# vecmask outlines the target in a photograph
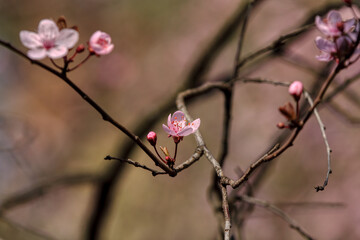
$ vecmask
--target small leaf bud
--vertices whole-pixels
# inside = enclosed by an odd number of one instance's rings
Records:
[[[85,50],[85,46],[82,44],[81,44],[76,48],[76,52],[79,53],[83,52]]]

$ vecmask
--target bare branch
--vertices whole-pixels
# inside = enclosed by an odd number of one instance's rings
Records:
[[[126,159],[120,158],[112,157],[108,155],[108,156],[105,157],[104,160],[115,160],[127,163],[132,165],[136,167],[139,167],[151,172],[153,176],[159,175],[162,174],[168,174],[165,172],[160,172],[152,169],[148,167],[137,162],[130,159]]]
[[[325,126],[322,121],[318,112],[316,108],[314,108],[314,114],[317,120],[325,143],[327,155],[327,159],[328,167],[327,171],[326,178],[322,186],[319,186],[315,187],[316,191],[323,191],[327,185],[328,184],[329,176],[332,172],[331,167],[331,153],[332,151],[329,145],[325,131]],[[313,106],[313,101],[307,91],[304,91],[304,95],[308,102],[311,107]]]

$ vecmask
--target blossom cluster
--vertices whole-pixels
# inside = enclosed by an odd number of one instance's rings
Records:
[[[327,62],[333,60],[340,61],[347,57],[353,53],[358,44],[358,38],[360,27],[358,19],[353,18],[345,21],[343,21],[341,16],[339,12],[335,10],[331,10],[328,14],[326,19],[322,20],[320,16],[316,16],[315,23],[317,27],[325,36],[325,38],[318,36],[315,40],[316,46],[321,50],[321,54],[317,56],[318,60]]]
[[[79,34],[77,30],[72,28],[63,28],[59,29],[58,25],[52,20],[48,19],[44,19],[40,21],[37,32],[33,32],[24,30],[20,32],[20,39],[24,46],[30,49],[27,53],[28,57],[34,60],[40,60],[46,57],[53,59],[58,59],[67,56],[69,50],[75,46],[79,39]],[[113,49],[114,45],[111,42],[111,37],[106,33],[99,31],[97,31],[90,37],[88,49],[90,54],[103,55],[110,53]]]

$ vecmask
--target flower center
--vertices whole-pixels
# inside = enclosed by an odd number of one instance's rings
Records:
[[[108,38],[107,38],[103,36],[101,36],[97,41],[96,43],[103,47],[107,47],[109,43],[109,42]]]
[[[55,45],[53,40],[43,40],[42,42],[45,49],[48,50],[54,47]]]
[[[186,120],[178,121],[176,120],[172,122],[173,128],[173,129],[176,133],[182,130],[186,125]]]

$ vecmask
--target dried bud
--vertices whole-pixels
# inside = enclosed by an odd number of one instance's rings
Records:
[[[165,147],[161,147],[160,145],[160,148],[167,158],[168,157],[170,156],[170,155],[167,148]]]
[[[283,115],[290,121],[296,120],[296,115],[293,105],[289,102],[287,103],[283,106],[279,107],[279,110],[281,113]]]
[[[302,94],[303,88],[303,84],[299,81],[295,81],[290,85],[288,90],[290,94],[294,97],[296,101],[300,101],[299,100]]]
[[[60,16],[57,21],[57,25],[60,31],[61,30],[65,28],[67,28],[67,25],[66,20],[64,16]]]
[[[352,4],[352,0],[343,0],[343,1],[346,5],[351,6]]]
[[[147,139],[152,146],[155,146],[157,141],[157,136],[155,132],[151,131],[150,131],[147,136]]]
[[[278,128],[281,129],[285,128],[285,124],[283,122],[279,122],[277,125]]]
[[[78,26],[75,25],[70,28],[76,31],[79,32],[79,30]]]
[[[85,46],[82,44],[81,44],[76,48],[76,52],[79,53],[83,52],[85,50]]]

